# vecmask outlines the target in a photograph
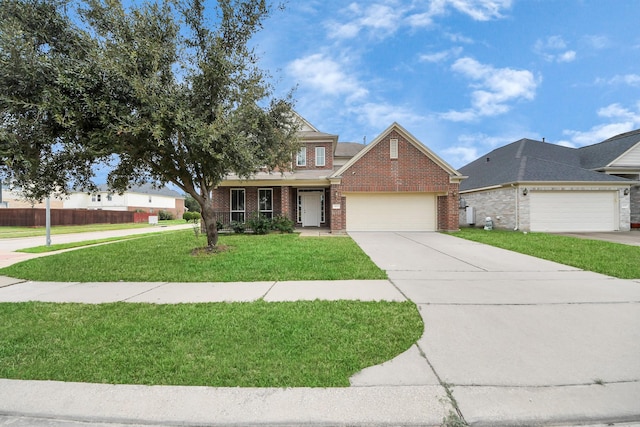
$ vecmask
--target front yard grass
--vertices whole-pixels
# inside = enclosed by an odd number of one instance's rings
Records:
[[[251,303],[221,303],[162,305],[123,303],[93,305],[40,303],[0,303],[0,378],[123,384],[172,385],[237,387],[340,387],[349,385],[349,377],[363,368],[384,362],[408,349],[422,334],[423,323],[415,305],[409,302],[386,302],[326,301],[270,303],[260,301]]]
[[[305,280],[379,279],[386,279],[386,273],[379,269],[349,237],[300,237],[296,234],[246,235],[222,235],[218,244],[228,246],[228,250],[214,255],[191,255],[192,249],[207,244],[203,235],[196,239],[193,230],[172,232],[158,233],[145,237],[86,248],[29,260],[0,270],[0,274],[22,279],[44,281],[116,282],[122,281],[165,282],[235,282]]]
[[[451,235],[466,239],[506,249],[590,271],[624,279],[640,279],[640,247],[595,240],[590,240],[545,233],[525,233],[503,230],[495,230],[487,231],[475,228],[465,228]]]

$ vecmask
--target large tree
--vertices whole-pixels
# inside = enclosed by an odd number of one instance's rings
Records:
[[[125,9],[119,0],[85,0],[77,9],[57,0],[0,0],[0,165],[5,175],[36,198],[74,186],[91,187],[92,165],[109,160],[113,167],[106,180],[112,189],[122,191],[133,183],[147,181],[175,184],[199,203],[210,247],[217,244],[216,218],[211,197],[213,190],[229,172],[246,178],[262,167],[283,171],[291,167],[291,160],[299,145],[291,95],[275,98],[267,75],[257,66],[258,58],[250,47],[250,41],[272,9],[265,0],[218,0],[214,13],[206,13],[202,0],[144,2]]]

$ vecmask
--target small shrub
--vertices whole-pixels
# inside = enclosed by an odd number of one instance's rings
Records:
[[[218,231],[222,230],[224,227],[224,223],[220,220],[216,220],[216,227]]]
[[[231,227],[234,233],[241,234],[243,234],[245,231],[246,227],[244,223],[239,221],[232,221],[231,223]]]
[[[198,222],[201,218],[201,214],[198,212],[192,212],[188,211],[184,213],[182,217],[186,222],[190,222],[190,221],[194,222],[194,224]]]
[[[165,210],[160,210],[158,214],[159,218],[159,220],[173,220],[174,218],[173,214],[172,213]]]
[[[294,229],[294,222],[290,219],[283,215],[278,215],[272,219],[272,229],[280,232],[281,233],[293,233]]]
[[[255,234],[259,234],[263,235],[269,233],[271,229],[271,220],[265,216],[258,213],[251,216],[247,222],[247,225],[252,229]]]

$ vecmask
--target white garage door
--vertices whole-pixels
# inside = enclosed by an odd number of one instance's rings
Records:
[[[547,191],[532,191],[530,197],[531,231],[555,232],[606,231],[614,231],[619,228],[618,223],[617,193],[604,191],[561,191],[555,192]]]
[[[346,198],[347,231],[435,231],[437,227],[436,202],[436,196],[428,193],[347,193]]]

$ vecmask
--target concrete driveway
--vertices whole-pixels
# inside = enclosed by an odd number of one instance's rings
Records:
[[[425,332],[418,344],[427,364],[432,367],[439,380],[450,388],[466,421],[474,425],[517,425],[640,421],[640,281],[621,280],[438,233],[360,233],[349,233],[378,266],[386,270],[391,280],[402,293],[417,304],[425,323]]]

